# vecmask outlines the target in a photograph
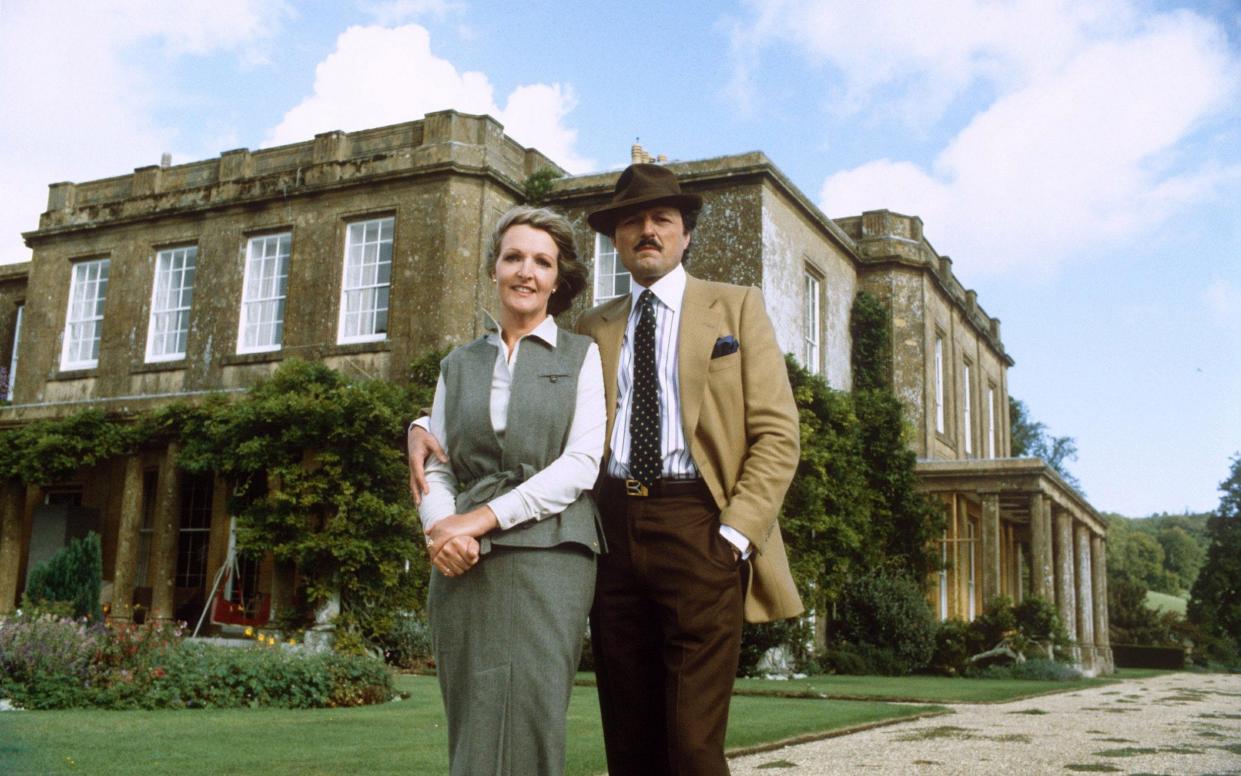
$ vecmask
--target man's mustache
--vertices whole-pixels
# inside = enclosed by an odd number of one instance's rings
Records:
[[[637,251],[648,247],[657,250],[662,250],[662,246],[659,241],[653,238],[644,238],[635,243],[633,250]]]

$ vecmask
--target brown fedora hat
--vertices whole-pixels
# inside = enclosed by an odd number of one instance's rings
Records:
[[[661,165],[645,163],[636,163],[626,168],[618,178],[610,204],[590,213],[587,218],[589,224],[595,231],[609,236],[613,234],[616,221],[623,211],[665,204],[673,206],[683,211],[697,212],[702,206],[702,199],[699,195],[682,193],[678,180],[672,172]]]

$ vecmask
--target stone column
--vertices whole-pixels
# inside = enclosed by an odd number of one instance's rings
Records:
[[[176,463],[179,444],[173,441],[168,447],[159,467],[151,561],[152,597],[151,618],[155,621],[170,621],[175,615],[175,579],[179,530],[179,504],[181,475]]]
[[[1095,664],[1092,568],[1092,549],[1090,539],[1090,531],[1086,525],[1080,523],[1076,524],[1076,588],[1078,641],[1084,667],[1090,670],[1098,670]]]
[[[20,480],[10,479],[0,484],[0,614],[12,613],[17,607],[17,593],[22,556],[23,519],[26,503],[26,488]]]
[[[1052,567],[1052,534],[1050,514],[1050,501],[1040,493],[1033,493],[1030,498],[1032,565],[1031,563],[1031,594],[1054,604],[1055,592],[1052,583],[1053,578]]]
[[[1080,662],[1080,653],[1076,645],[1077,640],[1075,586],[1075,577],[1073,518],[1069,513],[1058,510],[1054,516],[1055,534],[1055,582],[1057,610],[1069,637],[1075,643],[1072,649],[1073,662]]]
[[[129,622],[132,618],[132,609],[142,516],[143,472],[140,455],[134,454],[126,459],[113,579],[113,597],[111,607],[111,618],[118,622]]]
[[[1094,639],[1098,670],[1102,673],[1110,673],[1114,670],[1111,661],[1110,645],[1108,638],[1106,570],[1105,543],[1103,537],[1093,534],[1091,538],[1092,578],[1092,589],[1094,593]]]
[[[982,504],[981,527],[981,550],[980,554],[982,577],[982,602],[984,610],[1000,592],[1002,567],[1000,563],[1001,547],[999,504],[999,495],[994,493],[985,493],[981,495]]]

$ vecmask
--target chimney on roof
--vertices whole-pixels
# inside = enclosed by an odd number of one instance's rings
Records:
[[[653,160],[652,156],[636,141],[631,147],[631,163],[651,163]]]
[[[166,169],[171,166],[171,154],[168,152],[164,152],[161,154],[160,165],[161,168]]]

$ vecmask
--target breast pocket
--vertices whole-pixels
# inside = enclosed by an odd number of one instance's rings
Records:
[[[723,370],[736,368],[740,366],[741,355],[740,351],[709,360],[709,371],[712,372]]]

